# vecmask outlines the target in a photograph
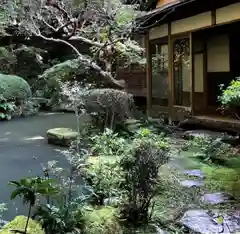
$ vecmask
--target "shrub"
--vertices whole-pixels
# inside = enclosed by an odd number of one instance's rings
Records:
[[[102,234],[122,234],[122,230],[118,222],[116,215],[117,215],[117,211],[115,208],[109,207],[103,207],[101,208],[92,210],[85,212],[84,218],[85,224],[85,233],[88,234],[97,234],[95,233]]]
[[[232,151],[231,145],[224,143],[223,143],[221,138],[214,139],[210,137],[197,137],[188,143],[188,147],[191,147],[194,151],[198,151],[193,155],[196,157],[205,162],[220,164],[225,164],[234,154],[233,149]]]
[[[118,90],[105,88],[103,89],[91,89],[83,92],[81,96],[84,108],[87,113],[97,113],[97,115],[93,115],[94,120],[96,121],[96,125],[101,127],[101,130],[106,129],[104,128],[114,129],[117,124],[124,125],[125,119],[133,117],[134,112],[135,108],[134,100],[132,95],[126,92]]]
[[[8,49],[10,48],[4,47],[0,47],[0,68],[1,72],[7,74],[11,74],[13,73],[16,62],[16,57],[13,52]]]
[[[121,218],[135,225],[140,224],[147,223],[151,217],[151,209],[153,205],[152,200],[155,195],[156,195],[158,187],[159,168],[168,161],[168,155],[166,142],[154,134],[152,134],[148,129],[144,129],[138,133],[137,138],[133,140],[132,145],[125,153],[123,157],[120,161],[120,166],[122,169],[124,174],[124,178],[122,183],[122,187],[124,191],[125,200],[122,205],[121,214]]]
[[[12,117],[14,111],[16,107],[14,103],[15,102],[7,102],[6,99],[2,98],[0,98],[0,120],[10,120]]]
[[[31,89],[28,83],[22,78],[17,76],[11,75],[0,74],[0,95],[8,101],[18,101],[16,102],[27,100],[31,95]]]
[[[112,161],[101,159],[101,157],[96,157],[96,159],[93,164],[90,160],[90,162],[85,173],[85,179],[89,185],[90,185],[93,190],[93,194],[94,194],[92,202],[94,204],[103,205],[104,203],[104,199],[115,197],[119,197],[120,193],[119,189],[122,177],[121,176],[121,171],[118,165],[117,161]]]
[[[0,230],[0,234],[11,234],[13,233],[12,230],[24,231],[25,226],[27,219],[27,217],[23,216],[17,216],[16,218],[7,224]],[[30,218],[27,232],[29,234],[44,234],[44,232],[39,223],[31,219]]]
[[[239,107],[240,105],[240,78],[236,78],[238,79],[232,81],[228,87],[224,90],[223,90],[222,94],[219,98],[223,106],[228,107]]]
[[[128,142],[122,137],[121,137],[116,133],[115,133],[110,129],[105,129],[105,131],[104,132],[94,136],[91,138],[93,145],[91,150],[93,155],[102,156],[121,156],[126,147],[126,145]]]

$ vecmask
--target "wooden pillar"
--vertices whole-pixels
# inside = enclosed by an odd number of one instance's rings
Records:
[[[147,32],[145,36],[145,42],[146,54],[147,64],[146,75],[147,93],[146,91],[147,105],[147,115],[149,116],[151,115],[152,103],[152,59],[150,47],[149,36],[149,32]]]
[[[173,43],[171,33],[171,23],[168,23],[168,106],[169,124],[172,124],[173,106],[174,97],[173,84],[174,86],[173,79]]]
[[[208,61],[207,48],[207,42],[206,38],[204,38],[203,43],[203,50],[204,48],[203,53],[203,92],[204,96],[203,94],[204,101],[203,99],[204,105],[204,113],[207,109],[207,98],[208,100],[207,94],[208,96],[207,91],[207,66],[208,62],[207,59]]]
[[[190,86],[190,103],[191,113],[193,116],[195,111],[194,106],[195,102],[194,101],[195,88],[194,71],[194,57],[193,40],[193,36],[191,31],[189,34],[189,64]]]

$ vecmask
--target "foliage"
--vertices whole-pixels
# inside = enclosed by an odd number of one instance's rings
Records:
[[[229,158],[233,156],[235,154],[234,153],[230,145],[222,142],[221,138],[214,139],[210,137],[197,137],[190,141],[188,147],[189,147],[196,151],[194,155],[196,157],[206,162],[220,164],[225,164]]]
[[[39,84],[37,77],[40,74],[48,67],[43,57],[47,55],[46,51],[39,48],[23,45],[20,46],[16,45],[11,45],[4,47],[0,47],[0,67],[1,73],[15,75],[22,77],[28,82],[33,90],[34,92],[38,88]]]
[[[44,196],[48,195],[52,195],[57,193],[57,190],[51,185],[52,181],[48,180],[42,179],[38,177],[36,178],[25,178],[21,179],[18,181],[10,181],[9,184],[15,186],[16,188],[12,193],[10,198],[12,200],[19,196],[20,197],[22,197],[24,205],[25,204],[29,204],[29,209],[24,231],[24,234],[27,234],[27,231],[29,223],[31,212],[32,209],[36,202],[37,196],[37,194],[40,194]]]
[[[0,230],[0,234],[10,234],[14,233],[11,231],[14,230],[24,231],[25,226],[27,219],[27,217],[23,216],[18,216],[13,220],[11,221],[7,224]],[[27,233],[30,234],[45,234],[40,224],[35,221],[31,219],[30,218],[29,223],[27,230]]]
[[[151,130],[151,132],[158,134],[167,134],[165,135],[172,133],[172,131],[164,124],[163,120],[148,118],[142,118],[140,119],[127,119],[124,124],[124,131],[125,131],[131,135],[132,135],[136,134],[139,130],[140,129],[147,129]]]
[[[240,78],[236,78],[238,79],[232,81],[228,87],[224,90],[221,91],[223,91],[221,96],[219,98],[223,106],[228,107],[239,107],[240,105]]]
[[[10,120],[12,117],[12,113],[13,115],[14,110],[16,107],[14,103],[15,102],[10,102],[6,101],[6,99],[2,97],[1,99],[0,97],[0,120]]]
[[[82,1],[51,1],[43,2],[40,8],[38,0],[34,0],[28,3],[24,2],[19,2],[12,0],[12,5],[6,9],[10,14],[12,21],[16,22],[16,27],[20,33],[29,36],[33,35],[50,42],[61,43],[70,47],[84,66],[90,67],[106,81],[113,86],[123,88],[126,83],[122,80],[115,79],[116,69],[116,62],[118,57],[124,58],[123,61],[127,64],[137,61],[143,57],[144,51],[137,42],[131,40],[133,28],[136,28],[135,19],[139,13],[137,5],[128,6],[119,1],[112,1],[105,4],[93,2],[85,2],[84,7]],[[89,57],[79,51],[72,41],[78,41],[83,43],[90,47],[91,56]]]
[[[119,190],[122,177],[121,171],[117,162],[106,161],[100,156],[101,157],[96,157],[93,164],[91,161],[88,165],[85,173],[84,176],[88,184],[92,187],[94,194],[92,201],[93,204],[102,205],[104,204],[104,199],[110,198],[113,197],[118,197],[120,194],[120,190]]]
[[[12,51],[8,48],[4,47],[0,47],[0,67],[1,73],[8,74],[13,74],[13,73],[17,59],[16,56],[13,51]]]
[[[87,111],[86,112],[91,114],[96,124],[96,126],[100,126],[100,129],[103,130],[107,128],[114,130],[117,124],[123,124],[127,118],[131,118],[134,114],[135,108],[134,100],[132,95],[126,92],[112,89],[90,89],[84,92],[83,92],[81,96],[83,108]]]
[[[92,146],[93,145],[91,149],[93,155],[100,156],[118,156],[122,155],[122,154],[126,148],[127,140],[122,137],[119,136],[118,133],[114,133],[111,129],[105,129],[105,131],[104,132],[94,136],[91,138],[92,142]]]
[[[10,75],[0,74],[0,95],[8,101],[23,101],[28,99],[31,95],[31,89],[28,83],[22,78],[14,75]]]
[[[41,85],[38,80],[38,75],[42,73],[45,69],[49,67],[45,58],[47,55],[47,51],[46,51],[42,49],[30,46],[22,45],[21,46],[13,50],[13,52],[16,57],[16,62],[14,70],[10,73],[24,78],[30,85],[34,92],[41,87],[38,87]]]
[[[240,198],[239,181],[240,180],[239,167],[237,170],[235,169],[224,167],[223,167],[206,166],[202,168],[202,170],[206,176],[205,182],[205,186],[206,186],[208,190],[218,192],[223,190],[224,191],[231,194],[232,195],[236,198]]]
[[[85,205],[87,200],[91,197],[92,193],[87,186],[83,185],[79,185],[77,182],[78,178],[78,171],[74,166],[70,170],[57,167],[57,162],[53,161],[48,163],[47,167],[44,169],[45,175],[48,179],[51,175],[56,178],[56,185],[58,189],[58,194],[51,196],[46,196],[47,204],[39,204],[36,209],[33,215],[34,219],[40,220],[46,233],[55,233],[64,234],[68,232],[73,232],[80,228],[83,222],[82,219],[84,205]]]
[[[156,136],[146,129],[142,129],[137,138],[132,141],[132,147],[129,148],[123,157],[120,161],[120,166],[124,173],[124,180],[122,185],[125,192],[125,200],[122,207],[121,212],[121,217],[129,222],[134,224],[138,224],[147,223],[151,217],[152,199],[156,195],[159,172],[159,168],[168,161],[168,155],[166,141],[162,142],[162,139]]]
[[[71,84],[74,85],[74,80],[75,82],[79,80],[81,80],[79,81],[85,80],[87,75],[87,70],[85,65],[79,62],[79,59],[71,59],[73,60],[68,60],[64,62],[57,64],[50,68],[45,70],[43,74],[39,76],[39,80],[41,84],[43,91],[42,95],[46,98],[52,99],[52,103],[57,103],[60,101],[61,97],[62,87],[60,86],[66,82],[71,81]],[[70,82],[66,84],[70,85]]]
[[[85,232],[83,233],[90,234],[97,234],[95,233],[104,234],[122,234],[122,230],[121,227],[118,222],[116,215],[117,215],[117,211],[115,208],[106,206],[105,207],[101,207],[98,209],[89,209],[91,210],[85,212],[84,218],[85,224]]]
[[[32,101],[28,100],[28,101],[24,103],[22,111],[22,116],[32,116],[37,114],[39,110],[39,104],[36,103]]]

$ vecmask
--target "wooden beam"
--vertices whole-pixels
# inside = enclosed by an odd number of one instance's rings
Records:
[[[146,76],[146,85],[147,90],[146,94],[147,104],[147,115],[149,116],[151,115],[152,103],[152,59],[150,45],[149,36],[149,32],[147,32],[145,36],[145,40],[146,54],[147,63]]]
[[[216,25],[216,10],[212,10],[211,13],[211,25],[214,26]]]
[[[168,23],[168,104],[169,120],[169,124],[171,124],[172,123],[173,109],[174,94],[173,83],[173,43],[171,33],[171,23]]]
[[[193,45],[193,33],[190,32],[189,35],[189,64],[190,86],[190,101],[191,113],[193,116],[195,111],[194,106],[195,102],[194,101],[195,85],[194,74],[194,57],[193,50],[194,52]]]

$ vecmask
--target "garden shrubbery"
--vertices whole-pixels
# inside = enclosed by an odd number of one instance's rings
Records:
[[[31,97],[31,89],[29,85],[23,78],[13,75],[0,74],[0,93],[3,98],[4,98],[8,101],[14,101],[19,102],[24,101]]]
[[[10,119],[14,116],[18,116],[22,115],[23,111],[24,104],[29,102],[28,101],[28,100],[31,96],[31,89],[29,85],[23,78],[13,75],[0,74],[0,119],[5,119],[9,120]],[[26,106],[25,110],[28,107]]]

